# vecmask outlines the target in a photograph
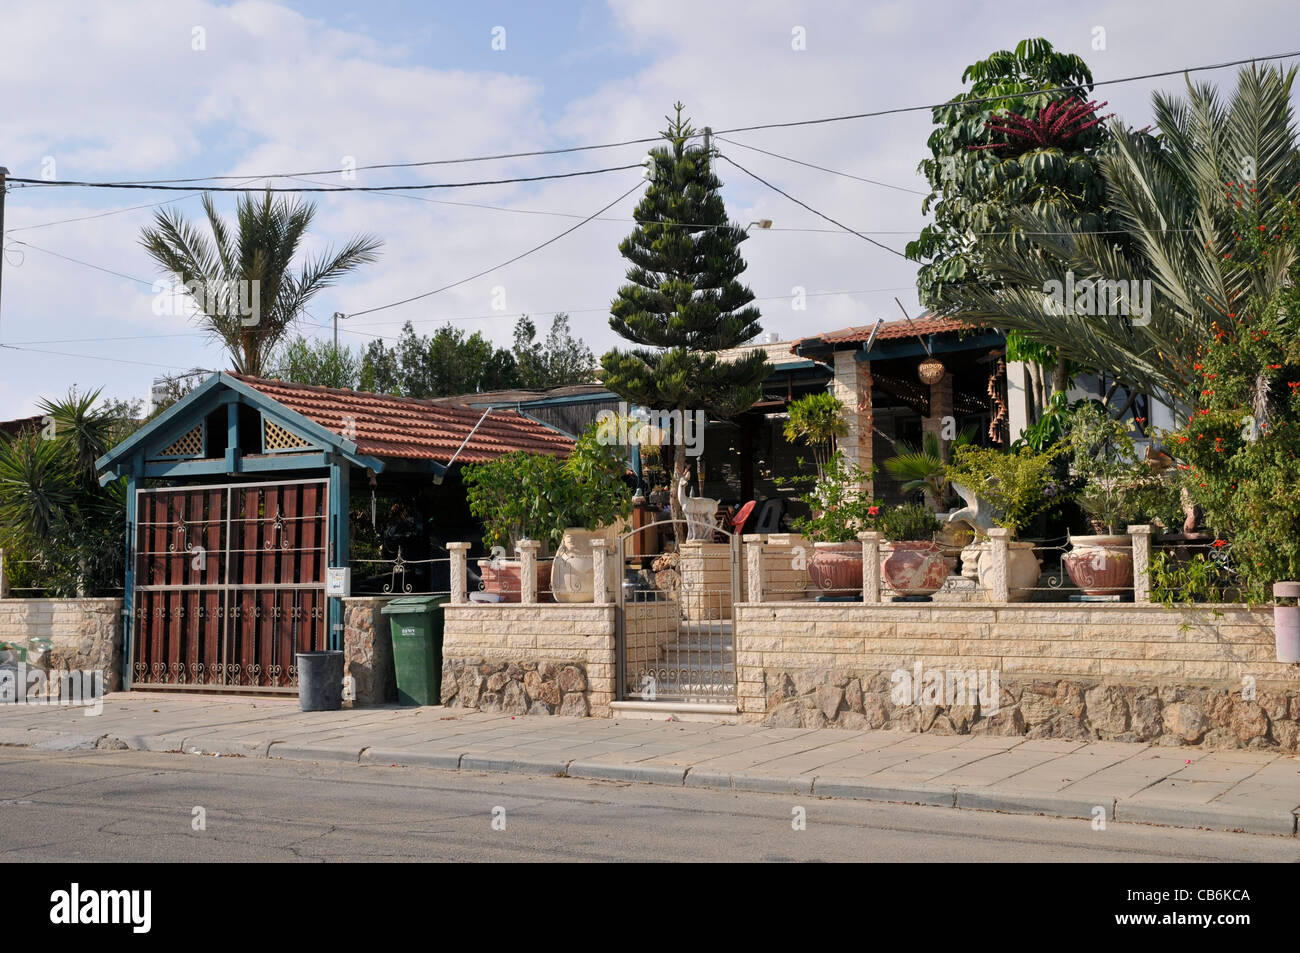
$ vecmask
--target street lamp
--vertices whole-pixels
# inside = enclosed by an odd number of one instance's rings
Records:
[[[744,230],[747,234],[751,227],[756,226],[763,230],[767,230],[771,228],[773,223],[771,219],[760,219],[749,223]]]

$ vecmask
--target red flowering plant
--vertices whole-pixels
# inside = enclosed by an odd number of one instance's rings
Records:
[[[1260,214],[1253,183],[1233,183],[1224,191],[1237,212],[1236,242],[1231,257],[1232,269],[1264,269],[1289,258],[1290,281],[1269,298],[1224,303],[1222,319],[1214,324],[1212,337],[1199,349],[1193,369],[1201,378],[1197,406],[1188,409],[1187,422],[1167,445],[1180,461],[1179,473],[1192,499],[1203,508],[1207,525],[1219,540],[1228,540],[1243,595],[1251,601],[1268,601],[1274,580],[1300,579],[1300,265],[1300,211],[1295,194]]]

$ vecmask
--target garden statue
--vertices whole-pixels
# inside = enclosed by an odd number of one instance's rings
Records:
[[[716,525],[716,516],[720,501],[702,497],[691,497],[687,495],[689,476],[684,472],[679,481],[678,490],[678,499],[688,525],[688,540],[712,541]]]

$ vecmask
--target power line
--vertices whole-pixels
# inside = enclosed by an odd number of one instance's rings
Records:
[[[0,348],[24,352],[37,353],[58,356],[97,360],[123,364],[145,366],[172,370],[176,369],[177,365],[166,365],[153,362],[148,362],[116,358],[92,354],[79,354],[68,352],[46,350],[10,344],[0,344]]]
[[[13,227],[5,230],[5,235],[18,231],[37,229],[63,224],[92,220],[141,209],[154,208],[177,203],[204,194],[207,190],[193,191],[189,196],[182,196],[160,202],[143,204],[110,210],[90,215],[30,225]],[[256,181],[256,178],[245,179],[246,183]]]
[[[806,204],[745,168],[719,152],[718,157],[726,161],[766,186],[811,212],[852,234],[856,235],[869,243],[900,257],[909,260],[905,254],[889,246],[875,240],[860,232],[854,230]]]
[[[1300,50],[1286,53],[1251,57],[1217,64],[1180,68],[1081,84],[1045,87],[1039,89],[978,98],[951,100],[937,104],[899,107],[867,112],[834,116],[817,119],[763,124],[715,130],[714,136],[732,133],[820,124],[924,111],[953,106],[979,105],[1054,93],[1089,91],[1099,86],[1112,85],[1177,75],[1216,70],[1253,63],[1300,57]]]
[[[1238,66],[1300,57],[1300,51],[1255,56],[1214,64],[1177,68],[1080,84],[1044,87],[1024,92],[887,109],[817,118],[716,129],[714,135],[822,124],[933,110],[942,107],[978,105],[1047,94],[1087,91],[1102,86],[1121,84],[1178,75],[1218,70]],[[37,185],[67,184],[124,187],[159,187],[163,184],[180,184],[208,181],[276,179],[375,170],[412,168],[565,154],[663,142],[661,136],[654,136],[596,144],[456,158],[398,163],[383,163],[352,167],[289,173],[259,174],[251,177],[244,175],[217,175],[171,179],[137,180],[107,184],[95,183],[55,183],[39,180],[10,177],[9,181]],[[244,191],[240,188],[225,189],[215,187],[209,191]],[[687,138],[701,138],[702,131]],[[529,178],[502,181],[530,181]],[[415,188],[419,186],[401,186],[392,188]]]
[[[117,277],[151,286],[155,283],[128,275],[41,247],[19,239],[9,239],[13,243],[74,263]]]
[[[350,314],[349,318],[384,310],[437,294],[476,279],[507,266],[561,239],[608,210],[642,187],[642,183],[638,181],[633,187],[596,212],[562,232],[516,256],[473,275],[436,289],[390,303]]]
[[[835,170],[780,154],[762,149],[719,136],[715,136],[718,140],[753,151],[800,165],[839,176],[895,190],[923,196],[928,195],[928,193],[867,178]]]
[[[641,162],[614,167],[535,176],[450,183],[431,183],[411,185],[381,186],[359,188],[343,186],[335,187],[268,187],[252,191],[284,192],[288,193],[321,192],[427,190],[484,186],[563,179],[595,175],[643,167]],[[136,182],[97,182],[66,180],[43,180],[11,177],[10,181],[50,187],[77,187],[115,189],[133,189],[163,191],[193,191],[190,186],[158,185]],[[215,186],[203,190],[207,192],[246,192],[251,190],[241,186]]]

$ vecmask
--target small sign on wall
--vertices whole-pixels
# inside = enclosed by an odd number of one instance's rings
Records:
[[[328,597],[350,597],[351,572],[350,568],[344,567],[327,567],[326,592]]]

